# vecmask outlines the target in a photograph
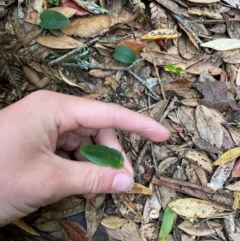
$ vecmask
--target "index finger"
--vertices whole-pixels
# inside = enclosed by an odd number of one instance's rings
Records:
[[[116,104],[108,103],[104,103],[96,100],[86,99],[84,98],[54,93],[56,95],[56,99],[58,107],[53,110],[56,116],[56,124],[60,133],[60,134],[69,131],[75,130],[80,127],[94,129],[116,128],[117,129],[136,133],[153,141],[158,142],[166,140],[169,136],[169,131],[155,120],[149,117],[140,114],[135,112]]]

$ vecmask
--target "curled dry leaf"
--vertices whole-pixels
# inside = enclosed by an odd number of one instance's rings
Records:
[[[193,198],[184,198],[182,199],[178,199],[169,203],[169,205],[177,214],[187,218],[208,218],[212,217],[212,216],[222,212],[226,209],[220,206],[207,201]]]
[[[181,33],[180,33],[173,29],[158,29],[156,30],[150,31],[149,33],[141,37],[143,38],[140,39],[147,40],[164,40],[177,38],[181,36]]]
[[[85,47],[86,45],[68,36],[64,35],[62,36],[57,37],[51,36],[46,36],[38,37],[37,40],[38,43],[46,47],[56,49],[70,49],[82,47]]]
[[[146,43],[139,40],[131,39],[127,39],[125,40],[124,40],[117,44],[119,45],[116,46],[123,45],[124,45],[129,48],[133,51],[136,52],[140,52],[146,45]]]
[[[101,224],[105,227],[109,229],[117,229],[121,227],[122,227],[123,224],[128,222],[128,220],[124,218],[122,218],[115,216],[108,216],[108,217],[103,219],[101,222]]]
[[[198,224],[194,224],[187,220],[183,221],[178,227],[180,229],[187,233],[187,234],[197,236],[207,236],[215,234],[215,233],[223,228],[221,224],[217,222],[212,221],[208,221],[207,224],[208,228],[205,227]]]
[[[136,183],[134,183],[134,185],[131,190],[130,190],[126,193],[136,194],[151,195],[152,195],[152,190],[140,184]]]
[[[200,167],[209,172],[212,172],[212,164],[211,160],[205,152],[201,152],[194,150],[187,150],[185,153],[185,158],[193,162],[199,166]]]
[[[72,35],[82,37],[84,38],[89,37],[94,37],[102,34],[109,30],[109,28],[111,23],[111,19],[106,15],[97,15],[99,16],[95,16],[86,18],[76,19],[78,20],[73,21],[65,27],[61,29],[62,32],[68,35]]]

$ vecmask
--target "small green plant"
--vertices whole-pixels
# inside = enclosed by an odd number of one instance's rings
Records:
[[[181,67],[175,67],[175,66],[171,64],[168,64],[165,66],[165,70],[171,72],[171,73],[180,74],[184,71]]]
[[[137,58],[135,52],[133,51],[129,48],[123,45],[122,45],[115,47],[115,51],[113,55],[113,58],[119,61],[120,62],[128,64],[132,64]]]
[[[40,21],[41,19],[40,26],[44,29],[59,29],[64,27],[70,23],[70,20],[62,14],[56,11],[50,10],[44,10],[40,15]]]
[[[165,210],[163,217],[163,219],[159,235],[158,241],[166,241],[167,238],[172,228],[174,220],[175,213],[174,212],[168,205],[167,208]]]
[[[58,6],[61,4],[61,0],[48,0],[48,4],[49,3],[53,5]]]
[[[123,167],[124,163],[124,159],[122,154],[117,150],[113,148],[110,148],[106,146],[100,145],[88,145],[81,148],[80,147],[80,151],[83,155],[85,157],[92,162],[98,165],[103,166],[108,166],[116,169],[120,169]]]

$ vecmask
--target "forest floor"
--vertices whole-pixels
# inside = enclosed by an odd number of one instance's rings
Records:
[[[0,240],[60,240],[83,241],[92,240],[151,241],[224,240],[235,241],[240,240],[239,200],[240,196],[240,146],[240,113],[239,109],[240,93],[240,0],[157,0],[153,1],[133,0],[119,1],[107,0],[93,1],[71,0],[67,1],[49,0],[35,0],[29,1],[1,0],[0,5],[0,110],[32,92],[43,89],[101,101],[115,103],[153,118],[169,129],[171,133],[169,140],[162,143],[154,143],[135,134],[116,130],[124,150],[132,162],[135,173],[135,184],[130,193],[104,194],[90,200],[86,200],[80,196],[69,197],[56,204],[43,208],[29,217],[0,229]]]

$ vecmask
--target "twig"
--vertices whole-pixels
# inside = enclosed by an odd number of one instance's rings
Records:
[[[154,65],[156,72],[157,77],[160,87],[161,93],[163,97],[164,100],[166,100],[166,97],[163,87],[160,77],[158,68],[157,67],[155,62],[154,61]]]
[[[140,152],[136,161],[133,168],[135,173],[135,178],[137,182],[139,182],[141,181],[141,177],[139,175],[139,167],[143,157],[144,156],[146,151],[148,148],[151,141],[149,140],[147,140],[143,146],[141,151]],[[165,119],[169,112],[173,109],[174,105],[174,104],[177,99],[178,98],[174,97],[166,109],[163,114],[160,118],[159,121],[160,123]]]
[[[67,58],[72,55],[81,51],[85,48],[86,48],[92,44],[92,43],[96,42],[99,38],[94,38],[96,39],[93,39],[87,43],[84,47],[79,47],[75,49],[74,49],[66,54],[56,59],[49,62],[48,64],[51,65],[55,64]],[[86,54],[84,53],[82,55],[83,56]],[[79,56],[80,58],[81,56],[81,55]]]

